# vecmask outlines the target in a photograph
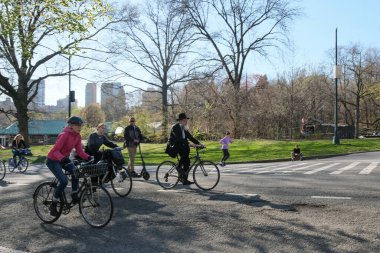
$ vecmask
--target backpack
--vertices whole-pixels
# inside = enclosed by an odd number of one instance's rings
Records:
[[[178,150],[175,145],[174,140],[174,134],[173,130],[172,130],[169,137],[168,141],[166,145],[165,153],[169,155],[169,156],[173,158],[177,157],[178,153]]]
[[[177,157],[178,153],[178,151],[176,147],[174,146],[176,145],[171,145],[169,141],[168,141],[166,146],[165,153],[169,155],[169,156],[173,158]]]

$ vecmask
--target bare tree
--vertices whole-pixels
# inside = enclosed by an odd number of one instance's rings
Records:
[[[234,131],[237,138],[240,134],[239,124],[240,120],[242,100],[241,99],[240,88],[245,66],[249,56],[255,53],[266,57],[268,48],[273,47],[278,47],[281,43],[285,43],[287,39],[286,35],[288,24],[298,15],[299,11],[290,5],[290,1],[284,0],[266,0],[262,1],[252,0],[178,0],[179,6],[190,16],[192,23],[197,29],[201,36],[210,43],[216,54],[215,60],[223,67],[231,84],[234,88],[235,96],[235,112],[231,119],[235,122]]]
[[[121,75],[134,79],[135,84],[128,84],[132,87],[147,92],[156,92],[160,93],[162,98],[161,102],[162,120],[162,137],[167,138],[168,120],[168,96],[171,87],[188,81],[194,79],[198,71],[202,67],[199,60],[190,59],[195,53],[192,48],[197,39],[185,14],[177,12],[171,4],[165,0],[156,0],[154,1],[146,1],[141,17],[133,23],[122,24],[122,26],[115,28],[120,35],[114,43],[115,52],[121,61],[126,61],[132,64],[133,70],[129,69],[124,66],[119,67],[112,63],[113,67],[122,73]],[[147,85],[155,90],[141,88],[141,84]]]
[[[371,99],[374,93],[370,90],[371,85],[379,81],[379,72],[378,74],[380,59],[380,55],[378,50],[370,49],[366,50],[358,45],[354,45],[354,46],[343,49],[342,60],[344,69],[347,70],[344,81],[349,83],[345,90],[350,93],[340,97],[347,109],[349,109],[347,105],[350,105],[354,107],[355,138],[358,138],[360,132],[361,114],[361,106],[364,102],[365,107],[365,100]],[[363,122],[368,121],[368,120],[363,120]]]

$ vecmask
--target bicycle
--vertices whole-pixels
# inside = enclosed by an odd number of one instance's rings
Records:
[[[83,180],[80,184],[78,192],[79,194],[79,211],[86,223],[95,228],[101,228],[108,224],[113,215],[113,201],[108,191],[101,185],[93,185],[90,178],[104,174],[108,169],[107,164],[92,164],[93,160],[85,163],[76,164],[76,168],[73,174],[78,178],[83,178]],[[77,204],[72,201],[68,201],[64,191],[57,205],[58,216],[51,216],[49,208],[52,202],[53,194],[58,184],[58,180],[55,177],[54,181],[41,183],[36,189],[33,195],[33,203],[36,214],[44,223],[52,223],[59,219],[62,214],[66,215],[69,214],[71,209]],[[66,176],[71,174],[65,171]]]
[[[110,182],[113,190],[118,196],[123,197],[127,196],[131,192],[132,186],[132,179],[130,174],[128,170],[123,166],[124,162],[124,158],[121,152],[122,149],[118,147],[111,149],[102,149],[102,157],[98,163],[104,163],[108,165],[108,169],[104,175],[100,175],[98,182],[103,185]]]
[[[6,174],[6,169],[5,162],[2,160],[0,160],[0,180],[1,182],[4,178]]]
[[[218,166],[214,163],[210,161],[203,161],[200,156],[199,150],[205,148],[204,146],[200,145],[196,145],[195,149],[196,151],[196,155],[190,158],[195,160],[194,161],[186,172],[189,173],[193,168],[193,178],[195,185],[199,188],[203,190],[210,190],[216,187],[219,182],[220,178],[220,172]],[[156,178],[159,185],[165,189],[170,189],[175,187],[181,179],[178,172],[178,163],[174,163],[173,161],[164,161],[157,167],[156,174]]]
[[[19,160],[16,164],[15,161],[17,159],[13,159],[13,157],[8,159],[8,168],[9,172],[13,172],[16,168],[22,173],[23,173],[27,170],[29,163],[29,159],[23,156],[25,153],[27,149],[18,149],[18,151],[21,155]]]

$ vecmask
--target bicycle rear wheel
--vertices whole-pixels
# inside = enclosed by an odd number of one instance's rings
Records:
[[[47,223],[51,223],[55,222],[59,218],[62,213],[63,208],[63,204],[62,200],[58,203],[57,208],[59,214],[58,216],[54,216],[50,215],[50,210],[49,208],[52,202],[52,200],[53,194],[57,185],[55,183],[51,182],[44,182],[37,187],[33,195],[33,201],[34,209],[37,215],[43,222]]]
[[[22,173],[23,173],[27,170],[29,163],[28,159],[24,157],[20,160],[18,167],[19,167],[19,171]]]
[[[111,219],[113,215],[113,203],[110,195],[106,189],[99,185],[91,187],[86,187],[82,192],[80,198],[79,209],[82,216],[86,222],[92,227],[99,228],[103,227],[108,224]]]
[[[4,161],[0,161],[0,181],[4,179],[2,178],[4,178],[6,174],[6,170],[5,163]]]
[[[169,189],[173,188],[177,185],[179,181],[179,177],[178,172],[176,168],[177,165],[174,162],[170,161],[164,161],[157,167],[156,174],[156,178],[159,185],[165,189]]]
[[[132,187],[132,179],[127,169],[123,167],[119,167],[121,168],[115,168],[116,176],[112,176],[111,183],[112,187],[114,191],[118,196],[123,197],[127,196],[131,191]],[[114,174],[114,171],[110,172]]]
[[[193,176],[194,182],[200,189],[205,190],[210,190],[216,187],[220,179],[220,173],[218,168],[217,165],[210,161],[201,161],[201,162],[197,164],[193,171]]]

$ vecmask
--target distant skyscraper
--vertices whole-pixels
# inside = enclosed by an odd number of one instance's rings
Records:
[[[63,109],[68,108],[68,106],[69,96],[65,96],[67,97],[57,100],[57,108],[59,109]],[[73,101],[71,104],[72,107],[77,107],[78,101],[77,103],[77,98],[74,103]]]
[[[124,90],[121,84],[122,83],[116,82],[114,83],[103,83],[101,86],[101,104],[102,106],[105,105],[116,98],[122,94],[124,94]]]
[[[87,83],[86,87],[85,100],[85,106],[96,103],[97,88],[95,83]]]
[[[103,83],[101,86],[101,107],[106,115],[106,120],[109,121],[118,120],[122,117],[126,115],[126,100],[124,88],[121,83]]]
[[[37,106],[44,106],[45,104],[45,80],[41,80],[38,86],[38,90],[36,95],[33,100],[33,103]],[[36,85],[34,85],[32,90],[31,91],[32,93],[35,89]]]

